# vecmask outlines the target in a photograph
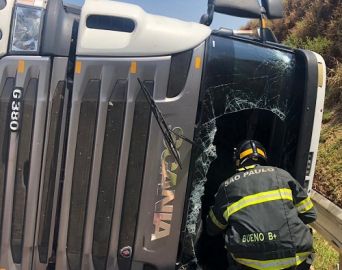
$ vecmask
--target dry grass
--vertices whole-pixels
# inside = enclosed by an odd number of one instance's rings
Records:
[[[336,117],[334,112],[325,112],[323,120],[324,123],[322,127],[319,150],[313,187],[314,189],[339,206],[342,207],[342,124],[335,121]]]
[[[339,256],[338,252],[333,249],[323,238],[324,237],[320,236],[317,232],[314,232],[314,248],[316,253],[315,256],[314,264],[313,265],[315,270],[337,270],[336,266],[338,263]]]
[[[336,117],[339,117],[335,120],[341,120],[342,110],[342,64],[341,62],[337,62],[336,67],[333,69],[329,70],[328,75],[327,89],[325,105],[326,105],[328,109],[333,110],[333,108],[336,112]]]

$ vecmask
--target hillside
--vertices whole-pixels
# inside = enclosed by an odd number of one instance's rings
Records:
[[[314,182],[314,189],[321,193],[341,207],[342,207],[342,101],[342,0],[284,0],[285,12],[285,17],[280,20],[276,20],[268,24],[273,31],[280,42],[295,48],[304,48],[317,52],[323,56],[327,65],[327,76],[328,74],[324,114],[316,171]],[[243,29],[255,29],[259,23],[258,21],[250,21]]]

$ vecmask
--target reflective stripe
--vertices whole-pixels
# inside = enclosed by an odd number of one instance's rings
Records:
[[[244,151],[241,153],[240,154],[240,159],[241,159],[253,153],[253,149],[251,148],[249,149],[248,149]],[[266,155],[264,151],[259,148],[256,149],[258,154],[263,155],[261,156],[266,157]]]
[[[256,165],[249,165],[251,166],[246,166],[238,169],[239,172],[244,171],[248,169],[252,169],[256,167]]]
[[[284,189],[280,189],[269,191],[259,193],[243,197],[243,198],[227,207],[226,211],[224,213],[224,218],[228,221],[229,217],[233,214],[246,207],[271,201],[276,200],[293,200],[292,195],[291,189],[283,188]]]
[[[244,151],[241,153],[240,154],[240,159],[241,159],[253,153],[253,149],[249,148],[251,149],[248,149]]]
[[[213,223],[219,228],[223,230],[228,226],[226,225],[225,225],[219,222],[216,217],[212,210],[212,208],[209,213],[209,215]]]
[[[201,67],[201,57],[197,56],[195,59],[195,69],[200,69]]]
[[[304,213],[311,209],[314,206],[310,198],[308,196],[307,198],[303,200],[297,204],[295,205],[297,209],[298,212],[300,213]]]
[[[82,69],[82,62],[78,60],[75,62],[75,72],[76,74],[80,74]]]
[[[20,73],[24,73],[25,69],[25,62],[24,60],[20,60],[18,61],[17,72]]]
[[[264,157],[266,157],[266,155],[264,151],[258,148],[257,149],[257,153],[258,153]]]
[[[235,260],[239,263],[249,267],[251,267],[255,269],[272,270],[277,270],[287,268],[293,266],[297,266],[304,262],[311,252],[305,252],[301,253],[297,253],[295,257],[286,258],[273,260],[256,260],[241,258],[235,258],[233,254],[234,261]]]
[[[130,67],[130,73],[132,74],[136,74],[137,72],[137,62],[136,61],[132,61]]]

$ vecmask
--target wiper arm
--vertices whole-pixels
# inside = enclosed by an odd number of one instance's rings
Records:
[[[190,139],[186,137],[183,135],[179,134],[173,130],[169,128],[169,131],[177,137],[182,139],[190,144],[194,145],[195,147],[196,145],[196,143]]]
[[[160,110],[157,106],[153,98],[142,81],[141,82],[140,78],[137,79],[150,106],[154,116],[161,130],[165,140],[167,147],[170,152],[174,157],[181,169],[182,169],[181,160],[174,141],[171,134],[172,133],[176,136],[183,139],[187,142],[192,144],[196,144],[194,142],[184,136],[177,133],[170,129],[166,123],[164,118]]]

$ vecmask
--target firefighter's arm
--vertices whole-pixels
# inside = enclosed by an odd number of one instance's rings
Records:
[[[313,223],[316,219],[316,212],[314,208],[314,206],[310,198],[306,192],[297,181],[293,179],[291,182],[290,186],[292,191],[294,204],[297,209],[298,215],[301,220],[306,224]]]
[[[215,202],[214,206],[212,206],[206,219],[206,229],[208,234],[213,236],[218,234],[225,230],[227,226],[227,222],[224,217],[223,214],[225,210],[223,206],[227,204],[225,191],[223,185],[221,185],[215,197]]]

